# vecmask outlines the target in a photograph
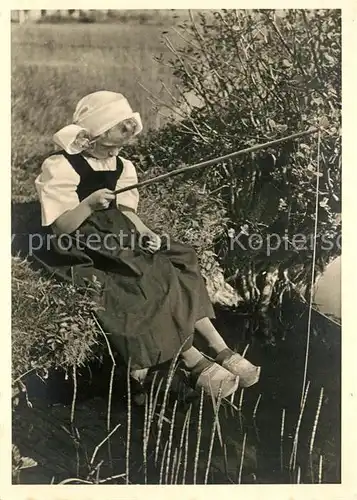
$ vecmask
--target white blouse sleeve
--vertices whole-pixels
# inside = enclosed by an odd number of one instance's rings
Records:
[[[79,199],[76,190],[80,180],[79,176],[63,155],[54,155],[46,159],[43,163],[40,175],[36,178],[35,183],[36,188],[41,205],[42,226],[48,226],[51,224],[61,215],[68,210],[75,208],[79,203]]]
[[[118,189],[129,186],[138,182],[136,170],[132,162],[121,157],[123,164],[123,171],[116,184],[116,189]],[[135,188],[122,193],[119,193],[116,197],[116,202],[117,206],[122,205],[133,209],[136,213],[137,209],[139,200],[139,191]]]

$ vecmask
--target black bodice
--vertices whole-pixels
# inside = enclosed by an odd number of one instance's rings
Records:
[[[110,171],[94,171],[84,157],[80,154],[71,155],[63,151],[55,154],[62,154],[69,162],[80,177],[80,181],[77,187],[77,193],[80,201],[81,201],[95,191],[106,188],[110,190],[115,190],[117,182],[123,171],[123,162],[117,155],[116,160],[116,170]]]

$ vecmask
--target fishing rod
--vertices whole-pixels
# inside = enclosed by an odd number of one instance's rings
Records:
[[[193,165],[181,167],[164,174],[136,183],[126,187],[115,190],[113,193],[116,194],[122,193],[132,189],[141,187],[155,183],[184,172],[190,171],[211,166],[216,164],[248,153],[253,152],[276,145],[282,142],[299,138],[308,135],[316,133],[322,128],[320,127],[315,127],[302,132],[300,132],[271,141],[265,143],[259,144],[234,152],[218,157],[198,163]]]

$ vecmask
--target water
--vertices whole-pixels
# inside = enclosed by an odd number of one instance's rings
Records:
[[[275,346],[265,344],[258,336],[249,339],[242,317],[223,311],[217,317],[216,324],[230,346],[242,352],[249,341],[247,356],[250,361],[262,366],[261,378],[257,386],[235,393],[233,406],[223,400],[219,413],[219,432],[215,433],[209,473],[207,469],[214,417],[213,404],[209,397],[204,397],[200,450],[196,459],[200,398],[199,394],[179,388],[175,377],[175,386],[165,412],[158,463],[154,466],[157,426],[153,426],[148,448],[147,482],[154,484],[177,479],[178,483],[206,482],[210,484],[251,483],[266,484],[323,482],[328,483],[339,483],[341,479],[340,462],[340,392],[340,328],[314,312],[312,325],[307,378],[309,388],[300,428],[294,472],[289,466],[296,428],[299,419],[306,345],[307,313],[305,307],[295,307],[285,310],[283,321],[284,340],[277,338]],[[94,376],[95,383],[89,384],[85,377],[79,380],[81,398],[77,402],[75,423],[80,436],[80,446],[70,434],[71,426],[69,421],[72,386],[59,375],[60,385],[53,378],[45,385],[29,379],[28,388],[34,409],[23,406],[16,412],[14,420],[14,441],[20,448],[21,453],[37,459],[39,466],[21,473],[21,483],[49,483],[54,476],[56,483],[68,477],[86,477],[88,470],[86,463],[100,441],[106,437],[108,371],[103,370]],[[100,449],[95,462],[103,460],[99,476],[105,478],[113,474],[126,473],[127,411],[125,393],[125,376],[120,376],[114,387],[111,421],[113,427],[120,422],[120,427],[111,439],[112,467],[108,463],[107,443]],[[144,407],[132,407],[130,450],[130,482],[143,484],[145,480],[143,461],[143,425],[145,417]],[[166,449],[171,448],[171,459],[162,461],[163,447],[170,439],[172,408],[177,399],[177,406],[171,444]],[[313,453],[308,454],[321,388],[323,388],[323,400],[315,437]],[[191,416],[187,443],[188,455],[185,460],[186,437],[181,439],[185,416],[191,405]],[[282,417],[284,413],[284,431],[281,439]],[[118,478],[117,482],[124,483],[126,478]],[[161,395],[156,412],[160,412]],[[181,449],[181,466],[177,471]],[[322,473],[318,470],[322,459]],[[252,415],[257,404],[256,415]]]
[[[250,347],[247,354],[254,363],[263,366],[261,380],[257,386],[245,391],[243,405],[248,427],[250,441],[257,451],[257,479],[263,483],[273,483],[288,482],[292,479],[286,468],[289,462],[296,427],[300,411],[306,346],[307,310],[303,307],[285,311],[285,318],[289,318],[292,330],[285,332],[285,340],[277,340],[277,346],[263,346],[257,339]],[[314,470],[321,454],[323,458],[323,483],[340,483],[340,433],[341,421],[340,402],[341,384],[340,373],[341,345],[340,328],[314,312],[312,322],[307,379],[310,384],[299,434],[299,444],[297,456],[297,466],[301,466],[301,482],[312,482],[308,451],[321,390],[323,386],[323,401],[316,434],[313,458]],[[283,408],[285,411],[285,426],[282,451],[280,445],[281,424]],[[252,421],[253,408],[260,393],[261,397],[255,421]],[[225,318],[224,322],[228,330],[226,336],[234,338],[234,329]],[[283,454],[283,471],[281,465],[281,450]],[[318,479],[315,473],[314,482]]]

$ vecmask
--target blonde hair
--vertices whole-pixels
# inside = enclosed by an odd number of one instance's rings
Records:
[[[113,133],[114,132],[118,130],[121,126],[125,125],[129,126],[131,134],[132,135],[134,135],[138,127],[138,125],[137,121],[133,118],[127,118],[109,129],[100,136],[100,138],[102,138],[106,139],[110,138]]]

